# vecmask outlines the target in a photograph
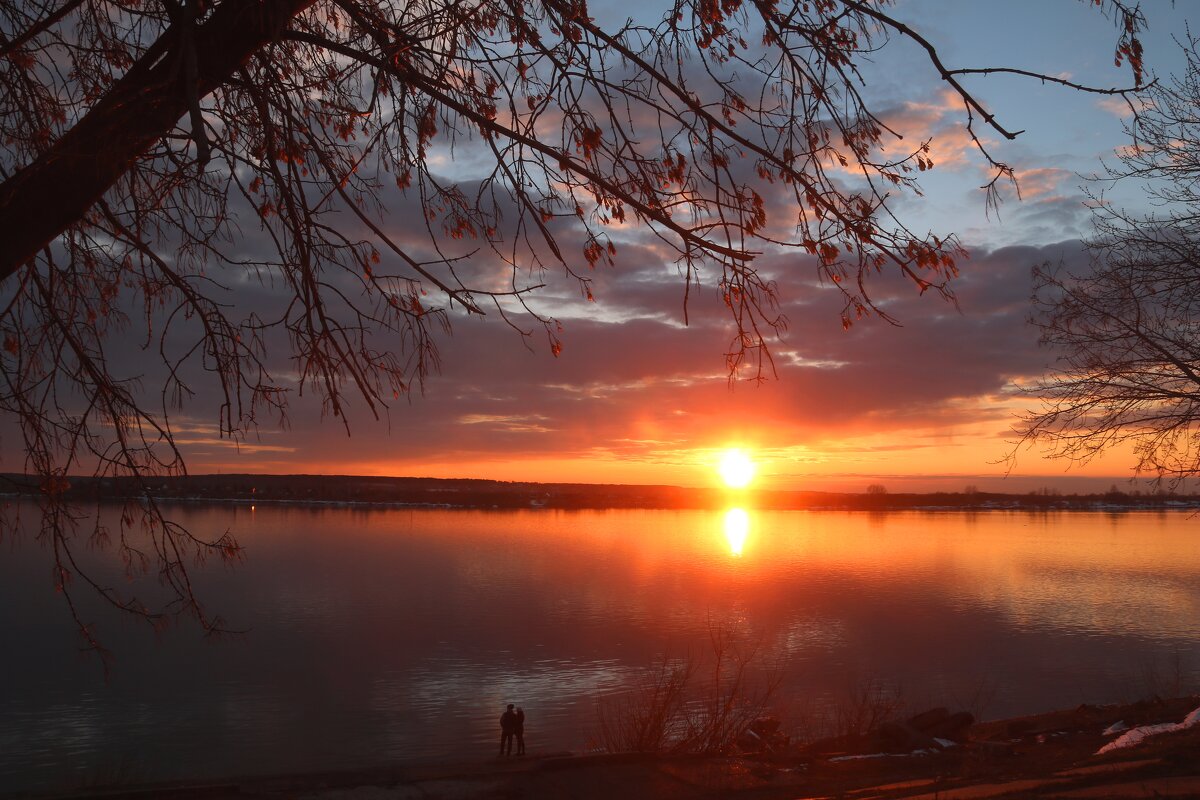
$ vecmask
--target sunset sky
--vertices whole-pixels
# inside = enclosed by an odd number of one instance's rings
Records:
[[[350,434],[308,397],[295,400],[287,429],[265,420],[257,436],[240,443],[216,438],[215,403],[203,392],[175,418],[190,472],[336,473],[586,482],[714,484],[720,451],[741,446],[758,461],[757,485],[774,488],[858,491],[879,482],[892,491],[960,490],[968,484],[995,491],[1103,489],[1130,476],[1130,454],[1118,453],[1082,468],[1025,451],[1008,466],[1013,418],[1023,407],[1012,386],[1041,374],[1054,355],[1039,349],[1028,318],[1031,266],[1045,262],[1087,265],[1078,240],[1090,232],[1082,179],[1125,142],[1123,102],[1008,77],[975,78],[969,84],[1008,128],[1027,131],[1011,144],[989,136],[985,144],[1018,170],[1022,198],[1009,191],[999,214],[985,215],[986,165],[965,136],[963,115],[912,44],[897,39],[868,65],[866,94],[882,117],[906,135],[905,146],[931,135],[935,169],[921,180],[925,197],[898,197],[895,205],[915,232],[957,233],[970,253],[956,282],[958,308],[898,280],[880,279],[874,286],[876,299],[901,326],[870,318],[843,332],[837,292],[817,282],[814,264],[793,254],[763,256],[760,268],[776,279],[788,329],[772,346],[778,379],[729,385],[723,357],[733,333],[710,274],[689,301],[687,327],[683,323],[684,283],[664,248],[635,229],[617,232],[618,263],[596,269],[593,304],[580,297],[578,285],[551,274],[533,306],[563,322],[563,353],[554,358],[543,334],[524,339],[498,319],[453,316],[453,335],[440,337],[441,371],[376,422],[361,404],[350,415]],[[953,66],[1006,65],[1054,74],[1098,86],[1130,85],[1130,71],[1113,65],[1114,25],[1085,2],[972,3],[898,0],[895,14],[921,28]],[[1171,35],[1181,34],[1193,6],[1154,1],[1147,10],[1146,65],[1164,79],[1183,62]],[[399,238],[421,223],[411,200],[394,196],[390,224]],[[469,154],[439,151],[432,162],[450,178],[469,170]],[[594,12],[621,18],[647,5],[593,3]],[[1121,187],[1111,197],[1135,209],[1142,203],[1134,187]],[[237,302],[248,306],[264,288],[247,284]],[[20,469],[10,450],[3,466]]]

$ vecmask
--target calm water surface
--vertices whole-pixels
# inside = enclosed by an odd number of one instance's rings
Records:
[[[728,631],[780,677],[779,709],[794,726],[874,680],[899,691],[910,708],[949,703],[997,717],[1093,702],[1111,702],[1195,685],[1200,663],[1200,522],[1187,513],[851,512],[522,512],[260,507],[178,508],[176,517],[198,531],[216,535],[231,527],[247,548],[248,561],[233,569],[212,565],[199,572],[199,591],[244,636],[208,643],[187,625],[160,636],[96,610],[100,636],[118,655],[108,683],[95,661],[82,656],[66,610],[52,588],[48,555],[31,537],[0,544],[0,791],[359,767],[410,760],[491,758],[499,715],[507,701],[525,706],[530,752],[581,750],[593,745],[597,700],[629,689],[656,660],[704,650],[712,628]],[[109,554],[90,553],[89,558],[116,583],[122,579]]]

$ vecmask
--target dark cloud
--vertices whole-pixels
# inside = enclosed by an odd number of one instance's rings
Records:
[[[1020,228],[1024,237],[1031,241],[1049,241],[1068,235],[1084,235],[1090,231],[1091,223],[1091,212],[1085,204],[1085,198],[1081,195],[1074,194],[1065,196],[1055,196],[1014,205],[1008,223]]]
[[[251,449],[226,461],[228,468],[294,464],[298,470],[341,471],[340,464],[534,458],[588,458],[651,459],[666,451],[709,448],[736,437],[774,448],[828,445],[840,436],[873,432],[907,437],[893,449],[915,449],[946,445],[919,441],[920,431],[986,422],[1005,429],[1008,412],[993,405],[1013,377],[1039,373],[1047,360],[1026,321],[1031,265],[1049,260],[1081,261],[1079,245],[1066,243],[1042,248],[1016,247],[977,254],[962,265],[957,306],[918,292],[902,280],[882,283],[879,297],[901,326],[870,317],[844,332],[838,321],[842,301],[831,288],[813,290],[809,263],[773,264],[790,329],[773,345],[779,376],[760,385],[728,383],[722,355],[733,337],[729,324],[716,325],[724,309],[712,290],[692,298],[693,328],[680,325],[683,283],[648,250],[638,251],[638,264],[626,271],[620,266],[601,272],[595,318],[566,317],[561,357],[550,357],[544,333],[523,337],[497,319],[459,319],[441,345],[443,368],[419,393],[396,403],[378,423],[359,407],[353,411],[349,438],[338,420],[322,418],[311,396],[294,404],[290,432],[267,431],[257,444],[295,450]],[[206,448],[215,464],[225,453]]]

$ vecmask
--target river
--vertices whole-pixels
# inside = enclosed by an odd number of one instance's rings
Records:
[[[246,548],[245,562],[230,568],[213,562],[195,571],[198,593],[241,634],[208,641],[186,621],[160,635],[84,601],[83,613],[116,656],[108,679],[95,659],[82,654],[66,607],[53,588],[49,554],[30,533],[0,542],[0,791],[346,769],[401,762],[492,758],[500,712],[509,701],[525,707],[530,752],[582,751],[596,746],[597,706],[632,689],[662,660],[704,658],[714,631],[751,663],[753,676],[777,683],[771,706],[793,732],[830,724],[852,699],[874,691],[915,711],[946,704],[990,718],[1195,689],[1200,665],[1200,524],[1189,512],[761,512],[748,508],[723,511],[482,511],[198,505],[172,508],[174,517],[205,536],[231,529]],[[101,576],[120,581],[115,555],[79,548]]]

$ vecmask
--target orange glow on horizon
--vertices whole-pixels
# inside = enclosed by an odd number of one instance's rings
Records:
[[[316,474],[594,484],[661,485],[714,489],[732,494],[750,490],[815,491],[860,493],[875,482],[894,492],[962,491],[971,484],[983,491],[1021,494],[1049,486],[1065,493],[1105,492],[1113,483],[1123,486],[1135,457],[1129,446],[1117,447],[1085,465],[1044,458],[1045,453],[1035,448],[1022,453],[1014,472],[1009,474],[1001,459],[1011,447],[991,416],[982,421],[934,430],[921,427],[882,431],[865,428],[832,432],[828,438],[793,445],[777,419],[765,420],[774,426],[769,433],[749,426],[735,440],[726,432],[705,431],[678,447],[674,442],[649,443],[617,450],[599,447],[560,453],[446,451],[433,458],[417,455],[367,459],[356,435],[346,453],[329,451],[318,461],[299,451],[284,461],[277,453],[255,454],[233,462],[218,455],[190,460],[189,471],[199,474],[216,473]],[[721,441],[743,444],[738,450],[752,469],[750,482],[740,487],[727,482],[720,464],[731,450],[712,446]]]

